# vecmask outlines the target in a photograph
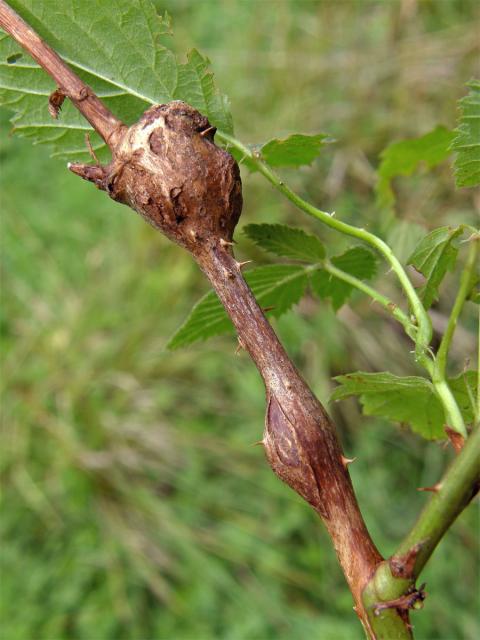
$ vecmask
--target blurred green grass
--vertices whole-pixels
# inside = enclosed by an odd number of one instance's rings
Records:
[[[335,640],[363,638],[328,539],[315,515],[268,471],[261,448],[251,446],[261,435],[265,402],[260,378],[245,355],[234,357],[235,343],[226,337],[171,354],[163,346],[207,285],[185,253],[169,244],[128,210],[112,203],[49,158],[44,149],[8,136],[7,113],[2,113],[2,331],[3,367],[1,614],[4,640],[119,640],[164,639],[288,640],[307,637]],[[173,15],[176,36],[171,45],[180,53],[193,46],[209,54],[221,88],[230,95],[238,136],[249,143],[291,131],[327,131],[339,140],[311,167],[287,177],[303,194],[345,219],[381,228],[371,191],[380,149],[395,139],[425,132],[440,122],[453,128],[457,99],[475,69],[477,5],[467,1],[420,2],[208,1],[177,0],[160,4]],[[384,555],[391,553],[427,498],[415,488],[435,482],[450,455],[437,445],[424,443],[392,425],[362,418],[354,401],[332,407],[348,452],[358,457],[351,471],[368,524]],[[276,325],[290,352],[320,397],[327,398],[333,375],[357,368],[413,372],[408,343],[361,298],[336,318],[327,307],[307,301]],[[465,512],[442,543],[425,574],[429,596],[424,611],[413,615],[417,639],[474,639],[480,632],[473,595],[478,585],[477,515],[473,506]],[[432,173],[397,182],[401,218],[429,226],[473,218],[473,193],[455,192],[448,165]],[[340,242],[279,198],[259,176],[245,177],[244,221],[284,221],[316,229],[335,248]],[[454,365],[461,367],[472,343],[469,316],[454,345]],[[434,311],[434,323],[441,328],[455,289],[455,278],[449,278],[444,298]],[[255,253],[248,243],[240,241],[239,252]]]

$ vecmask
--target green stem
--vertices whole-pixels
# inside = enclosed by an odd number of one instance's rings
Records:
[[[468,435],[462,415],[457,402],[446,380],[444,379],[437,379],[434,373],[432,380],[433,386],[437,395],[443,406],[448,426],[452,429],[460,434],[466,439]]]
[[[401,624],[394,608],[384,608],[378,616],[377,605],[402,598],[413,586],[437,545],[456,518],[475,496],[480,484],[480,431],[478,428],[467,441],[463,449],[451,464],[437,490],[421,513],[413,528],[402,542],[391,559],[381,563],[364,590],[362,599],[375,640],[412,640],[408,628]],[[403,566],[404,572],[398,571]]]
[[[361,291],[385,308],[392,316],[402,324],[407,334],[413,339],[415,339],[416,328],[405,313],[392,301],[385,296],[354,276],[339,269],[326,259],[322,264],[322,268],[326,271]]]
[[[462,272],[458,291],[448,322],[447,327],[441,341],[431,373],[432,381],[436,392],[444,407],[449,426],[466,438],[467,434],[465,424],[457,403],[446,380],[446,372],[448,353],[457,323],[467,297],[471,288],[478,257],[480,238],[478,234],[470,239],[470,246],[465,266]]]
[[[218,131],[217,136],[228,144],[234,147],[255,164],[257,170],[294,204],[306,213],[315,217],[329,227],[349,236],[354,237],[370,245],[382,255],[390,265],[405,292],[418,325],[418,330],[416,338],[416,350],[417,358],[424,358],[432,335],[431,321],[403,267],[390,248],[384,241],[364,229],[353,226],[338,220],[328,213],[317,208],[304,200],[290,189],[270,168],[261,158],[258,154],[233,137],[222,132]]]
[[[448,322],[447,327],[441,341],[436,357],[436,372],[441,378],[445,379],[448,352],[457,323],[467,297],[471,289],[473,277],[477,262],[480,240],[480,235],[470,239],[470,245],[466,263],[461,275],[459,288]]]
[[[402,312],[394,314],[404,327],[407,333],[416,343],[416,359],[429,373],[437,396],[442,404],[450,427],[466,437],[467,433],[463,419],[457,403],[444,377],[437,372],[435,365],[428,352],[428,348],[432,335],[432,328],[430,318],[400,262],[386,243],[375,235],[365,230],[338,220],[328,213],[317,208],[304,200],[290,189],[270,168],[261,158],[258,152],[253,151],[236,139],[218,130],[217,137],[238,150],[254,164],[259,172],[265,177],[298,208],[315,217],[328,226],[344,234],[358,239],[368,244],[378,251],[390,265],[397,277],[406,295],[417,324],[418,330],[412,330],[413,324],[405,322],[406,316]],[[367,288],[362,282],[360,287],[357,282],[352,285],[362,290],[385,307],[384,300],[379,299],[380,294]]]
[[[479,307],[478,316],[478,347],[477,378],[477,392],[475,418],[475,422],[476,426],[480,428],[480,368],[480,309]]]
[[[417,545],[421,545],[416,559],[412,577],[416,579],[433,552],[438,543],[455,519],[468,504],[477,492],[480,479],[480,430],[476,429],[467,440],[462,450],[449,467],[436,492],[432,496],[413,527],[396,551],[395,556],[400,557],[406,554]]]

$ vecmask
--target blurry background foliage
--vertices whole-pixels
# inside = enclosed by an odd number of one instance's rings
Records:
[[[268,470],[261,448],[250,446],[261,436],[264,411],[263,385],[245,353],[235,358],[235,339],[226,336],[170,354],[164,346],[197,298],[209,288],[189,257],[137,218],[67,172],[63,161],[48,159],[45,149],[9,136],[8,112],[2,112],[2,335],[4,388],[2,466],[2,637],[6,640],[115,640],[132,639],[224,640],[362,639],[362,632],[352,611],[352,602],[328,540],[315,514]],[[468,0],[355,2],[170,0],[156,3],[173,14],[175,34],[171,47],[179,54],[194,46],[210,57],[220,88],[230,96],[237,137],[249,143],[292,132],[327,132],[337,139],[311,167],[286,173],[291,184],[309,199],[353,223],[388,232],[406,257],[421,228],[474,221],[475,193],[455,190],[449,163],[395,181],[397,222],[376,206],[373,189],[380,151],[392,141],[425,133],[438,124],[455,127],[456,103],[478,63],[479,4]],[[391,552],[428,497],[415,489],[436,482],[451,453],[389,423],[361,417],[355,400],[331,407],[348,454],[358,456],[351,472],[367,522],[384,555]],[[288,349],[321,399],[332,390],[331,376],[357,369],[417,373],[399,328],[382,317],[367,299],[357,296],[335,316],[328,305],[307,300],[275,324]],[[473,639],[480,635],[476,613],[476,505],[465,511],[441,544],[425,574],[429,595],[424,612],[413,614],[417,639]],[[260,178],[244,173],[244,222],[285,222],[320,232],[325,241],[341,248],[341,240],[295,210]],[[451,352],[458,373],[473,347],[473,317],[466,312]],[[443,330],[457,280],[449,275],[431,312],[436,331]],[[238,233],[240,255],[268,260]]]

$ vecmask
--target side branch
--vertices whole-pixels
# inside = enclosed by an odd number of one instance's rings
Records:
[[[455,458],[439,485],[438,489],[432,496],[410,532],[401,544],[390,562],[395,567],[393,573],[402,573],[401,567],[401,559],[409,557],[414,553],[409,572],[401,577],[412,579],[417,578],[439,542],[454,521],[476,494],[480,487],[480,430],[478,426],[468,439],[460,454]]]
[[[469,503],[479,490],[480,484],[480,429],[477,428],[468,439],[464,447],[453,462],[440,483],[435,488],[435,492],[411,530],[390,559],[383,562],[377,567],[375,574],[369,581],[362,595],[363,605],[371,627],[375,640],[409,640],[411,636],[405,626],[399,623],[398,614],[402,614],[407,619],[409,609],[421,608],[425,595],[422,585],[419,589],[415,589],[415,582],[438,544],[456,518]]]
[[[4,30],[29,53],[34,60],[55,80],[61,94],[69,98],[112,150],[115,146],[117,137],[124,127],[123,123],[111,113],[93,92],[68,66],[53,49],[42,40],[39,36],[4,0],[0,0],[0,27]]]

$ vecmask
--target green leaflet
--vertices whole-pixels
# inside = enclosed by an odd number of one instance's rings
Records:
[[[471,80],[467,85],[470,89],[469,94],[462,98],[458,103],[462,114],[460,118],[458,128],[453,132],[457,134],[451,145],[451,149],[456,152],[456,157],[454,163],[455,175],[455,179],[457,187],[471,187],[480,183],[480,80]]]
[[[283,139],[274,138],[263,145],[260,150],[261,157],[272,167],[297,167],[311,164],[315,158],[319,155],[320,149],[327,143],[331,141],[327,135],[321,133],[314,135],[293,134]]]
[[[437,126],[434,130],[420,137],[401,141],[389,145],[381,154],[381,161],[378,171],[378,181],[376,186],[377,202],[381,207],[392,208],[395,201],[395,197],[391,184],[393,178],[397,176],[409,176],[417,169],[420,163],[425,163],[428,168],[433,168],[446,159],[450,153],[450,146],[454,133],[441,126]]]
[[[213,124],[227,133],[232,133],[232,121],[226,98],[217,91],[208,68],[208,60],[195,51],[190,52],[186,64],[178,64],[174,55],[162,42],[169,33],[169,21],[157,15],[154,5],[150,0],[117,0],[112,3],[101,0],[63,0],[60,11],[58,0],[12,0],[11,6],[33,26],[105,103],[112,112],[128,124],[133,123],[150,105],[180,99],[190,103],[207,115]],[[90,126],[70,103],[66,101],[57,121],[48,114],[48,96],[55,88],[54,81],[12,40],[3,33],[0,37],[0,103],[14,111],[14,131],[31,139],[36,143],[48,143],[53,149],[54,154],[69,157],[88,155],[85,144],[85,133],[91,130]],[[104,143],[93,133],[92,140],[95,149],[103,149]]]
[[[243,228],[245,235],[262,248],[279,256],[314,263],[322,260],[325,256],[325,249],[321,241],[316,236],[306,233],[301,229],[279,224],[250,224]]]
[[[362,247],[353,247],[342,254],[331,258],[330,261],[334,266],[362,280],[366,280],[370,279],[376,274],[377,262],[375,255],[370,251]],[[318,270],[311,274],[311,284],[313,292],[323,299],[326,298],[330,299],[334,310],[337,311],[346,301],[353,291],[353,287],[350,284],[343,281],[324,270]]]
[[[317,237],[306,233],[300,229],[278,224],[251,224],[244,228],[245,234],[258,245],[266,250],[279,256],[309,262],[319,267],[310,271],[310,284],[314,293],[323,299],[330,299],[335,312],[341,307],[352,293],[353,287],[349,284],[332,275],[322,267],[325,257],[325,247]],[[336,267],[360,279],[371,279],[376,273],[377,262],[376,258],[372,252],[362,247],[353,247],[341,255],[331,258],[330,262]]]
[[[464,227],[460,226],[456,228],[446,227],[440,227],[431,232],[421,240],[409,258],[407,263],[412,265],[421,273],[425,276],[426,280],[425,284],[421,288],[421,295],[425,306],[427,310],[438,297],[438,289],[447,271],[452,269],[455,263],[458,252],[458,248],[455,240],[463,233]]]
[[[94,91],[114,114],[128,124],[133,123],[151,105],[178,99],[186,101],[207,116],[213,125],[226,134],[233,135],[233,124],[227,98],[218,91],[209,68],[209,60],[195,50],[189,51],[186,63],[180,65],[163,41],[171,34],[169,20],[158,16],[152,0],[116,0],[113,4],[100,0],[64,0],[60,12],[58,0],[14,0],[9,4],[24,17]],[[105,144],[67,99],[58,120],[53,120],[48,111],[48,97],[55,88],[54,81],[12,40],[3,33],[0,37],[0,104],[12,110],[14,131],[36,143],[47,143],[55,155],[76,159],[88,156],[84,134],[91,133],[93,149],[106,156]],[[272,139],[258,150],[266,162],[276,167],[309,165],[317,156],[321,147],[329,141],[325,134],[308,135],[294,134],[284,139]],[[250,169],[254,170],[254,165],[245,160]]]
[[[250,270],[245,274],[245,278],[257,299],[261,307],[273,307],[267,314],[278,317],[289,310],[294,304],[298,303],[304,293],[307,283],[307,272],[304,267],[297,265],[283,265],[279,264],[260,267]],[[210,291],[195,305],[185,322],[171,338],[167,347],[173,350],[213,336],[232,331],[233,327],[214,291]]]
[[[309,282],[315,294],[323,298],[330,298],[335,310],[342,306],[352,291],[352,286],[324,271],[322,264],[325,257],[323,244],[314,236],[307,234],[303,230],[280,225],[248,225],[245,229],[246,235],[262,247],[278,255],[313,263],[308,266],[289,264],[277,264],[259,267],[248,271],[245,277],[261,307],[274,307],[267,312],[274,317],[279,317],[300,301]],[[231,331],[233,327],[214,291],[209,291],[194,307],[184,323],[171,338],[167,346],[172,350],[209,337]],[[361,247],[354,247],[343,254],[332,258],[331,262],[338,268],[359,278],[372,278],[376,269],[376,259],[370,251]]]
[[[427,439],[442,439],[446,437],[444,430],[445,418],[442,406],[434,392],[432,383],[425,378],[416,376],[400,377],[387,372],[372,373],[356,372],[334,378],[339,384],[330,398],[333,402],[353,395],[358,396],[365,415],[382,417],[396,422],[405,423],[411,426],[412,430]],[[470,400],[474,396],[478,372],[468,371],[448,381],[466,423],[473,422],[473,408]]]
[[[178,72],[177,85],[174,92],[173,97],[187,102],[204,114],[208,114],[210,122],[226,133],[233,133],[233,122],[227,97],[219,93],[215,85],[213,73],[209,71],[210,60],[194,49],[187,54],[188,63],[178,66]]]
[[[298,167],[311,164],[318,156],[322,147],[334,141],[328,135],[321,133],[312,135],[298,134],[292,134],[283,139],[275,138],[263,144],[257,145],[249,145],[250,150],[268,164],[273,167]],[[257,167],[251,159],[242,155],[237,149],[230,150],[239,163],[243,164],[252,172],[257,171]]]

